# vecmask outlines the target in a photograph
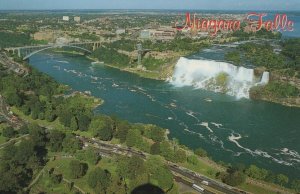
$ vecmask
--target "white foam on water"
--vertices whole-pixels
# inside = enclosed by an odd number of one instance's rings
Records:
[[[300,155],[297,151],[286,148],[281,148],[283,149],[279,149],[279,152],[277,155],[282,155],[289,158],[286,158],[290,161],[293,161],[297,163],[300,163]],[[274,149],[277,150],[278,150],[278,149]]]
[[[119,85],[115,83],[114,84],[113,82],[112,87],[119,87]]]
[[[198,122],[199,122],[199,119],[193,114],[196,114],[192,111],[190,110],[186,112],[186,114],[192,117]]]
[[[206,127],[212,134],[213,132],[213,130],[209,127],[209,123],[207,122],[201,122],[199,125]]]
[[[197,89],[199,88],[211,90],[217,92],[224,92],[229,95],[234,96],[238,98],[249,98],[249,92],[250,88],[258,84],[267,84],[269,80],[269,73],[267,72],[263,73],[262,78],[258,81],[254,74],[254,69],[251,69],[243,67],[238,67],[226,62],[220,62],[211,60],[201,59],[189,59],[181,57],[176,64],[174,73],[172,77],[169,81],[172,84],[177,87],[192,86]],[[225,90],[219,87],[221,86],[216,85],[215,80],[220,73],[224,73],[227,75],[227,79],[225,83],[227,89]]]
[[[205,139],[205,137],[200,133],[195,132],[188,129],[189,128],[184,128],[184,131],[188,132],[188,133],[197,135],[198,136],[203,139]]]
[[[58,66],[54,65],[53,67],[58,70],[62,69],[59,67],[61,66]]]
[[[67,61],[53,60],[56,62],[60,63],[69,64],[69,62]]]
[[[210,123],[218,128],[222,127],[223,125],[218,123],[212,122]]]
[[[244,147],[243,146],[239,144],[238,140],[239,140],[243,137],[239,134],[235,133],[230,133],[232,134],[228,137],[229,141],[233,142],[238,147],[244,150],[253,156],[262,156],[262,157],[270,159],[279,164],[282,164],[287,166],[291,166],[294,165],[290,162],[285,161],[280,159],[278,159],[272,156],[268,153],[264,151],[257,149],[254,151],[251,150],[251,149]]]

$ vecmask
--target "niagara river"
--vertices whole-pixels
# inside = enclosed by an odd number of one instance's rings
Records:
[[[228,95],[203,89],[199,83],[207,78],[219,73],[217,69],[209,70],[204,74],[200,75],[199,71],[195,70],[193,75],[189,75],[178,68],[173,77],[177,77],[177,81],[160,81],[147,79],[139,77],[134,74],[125,72],[99,64],[92,63],[92,61],[82,56],[72,56],[49,52],[42,52],[30,57],[30,65],[54,78],[60,83],[69,85],[73,90],[84,91],[90,91],[92,95],[104,99],[104,104],[96,108],[94,112],[111,115],[116,115],[131,122],[155,124],[170,130],[169,138],[177,138],[181,143],[193,149],[200,147],[205,149],[214,161],[222,161],[233,164],[237,163],[252,164],[280,173],[288,174],[290,177],[299,178],[300,170],[300,146],[299,141],[300,133],[299,129],[300,123],[299,117],[300,109],[288,107],[268,102],[254,101],[247,98],[247,90],[253,85],[261,83],[267,83],[268,79],[267,72],[255,78],[251,69],[240,69],[227,65],[228,73],[230,77],[229,84],[236,85],[236,89],[228,90]],[[213,56],[208,49],[200,54],[196,54],[190,59],[183,58],[179,60],[197,60],[207,63],[207,59],[203,59],[206,55]],[[183,79],[179,85],[179,77]],[[215,49],[213,53],[218,53]]]

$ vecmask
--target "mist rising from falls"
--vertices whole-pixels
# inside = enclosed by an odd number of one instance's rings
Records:
[[[221,62],[209,60],[188,59],[183,57],[181,57],[176,64],[174,73],[170,81],[174,85],[178,87],[187,86],[192,86],[196,88],[201,88],[217,92],[221,92],[239,98],[249,98],[249,92],[250,88],[256,85],[263,85],[269,83],[269,73],[265,71],[261,77],[255,77],[253,69],[249,69],[244,67],[238,67],[226,62]]]

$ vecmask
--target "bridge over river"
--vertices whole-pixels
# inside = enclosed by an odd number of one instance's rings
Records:
[[[100,47],[102,42],[77,42],[75,43],[54,43],[45,45],[27,46],[19,47],[15,47],[5,48],[6,51],[14,53],[18,53],[18,55],[19,57],[23,57],[23,60],[25,60],[37,53],[41,52],[45,50],[56,48],[61,48],[66,47],[78,49],[88,53],[90,53],[96,49]]]

